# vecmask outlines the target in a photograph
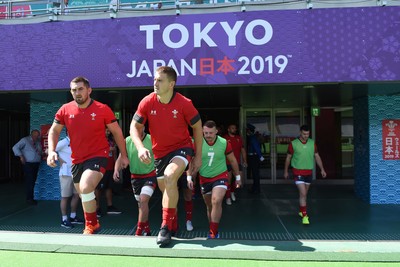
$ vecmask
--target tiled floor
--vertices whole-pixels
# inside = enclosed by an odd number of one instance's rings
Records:
[[[206,237],[208,226],[203,199],[195,199],[193,219],[194,231],[188,232],[182,228],[166,249],[157,247],[155,240],[161,221],[161,201],[160,194],[155,195],[151,202],[150,221],[153,237],[133,237],[137,217],[137,205],[131,193],[121,190],[114,198],[114,204],[124,212],[120,215],[108,215],[100,218],[102,229],[99,234],[88,236],[81,234],[84,226],[78,226],[73,229],[64,229],[60,225],[59,201],[39,201],[38,206],[26,206],[24,199],[22,186],[13,184],[0,184],[0,255],[2,250],[10,250],[61,253],[74,253],[129,256],[204,258],[299,261],[325,261],[400,262],[400,205],[368,205],[354,196],[351,186],[312,186],[309,197],[309,213],[311,222],[310,226],[303,226],[298,215],[297,190],[293,185],[270,185],[264,186],[261,194],[256,196],[250,195],[243,189],[238,194],[237,201],[230,206],[224,204],[220,230],[221,239],[208,241]],[[184,208],[180,202],[180,225],[184,225]]]
[[[293,241],[298,240],[383,240],[400,240],[400,205],[370,205],[363,202],[354,195],[351,185],[313,185],[309,194],[308,207],[311,225],[306,226],[302,225],[298,212],[297,190],[294,185],[264,185],[260,195],[251,195],[243,188],[237,194],[237,201],[230,206],[223,204],[223,215],[219,226],[221,239],[235,240]],[[67,229],[60,227],[60,220],[59,201],[39,201],[38,206],[27,206],[23,200],[23,194],[21,185],[9,184],[0,184],[0,191],[0,231],[18,231],[60,233],[82,233],[83,226],[77,226],[73,229]],[[107,215],[99,219],[103,230],[98,234],[111,235],[130,235],[134,233],[137,220],[137,204],[130,192],[120,190],[114,197],[114,204],[124,212],[120,215]],[[208,225],[204,203],[200,197],[194,200],[193,223],[195,231],[187,232],[184,228],[185,220],[183,203],[179,204],[179,222],[181,227],[177,237],[184,238],[206,237],[208,230]],[[161,222],[161,201],[160,194],[156,194],[150,204],[151,208],[149,221],[152,231],[152,235],[156,235]]]

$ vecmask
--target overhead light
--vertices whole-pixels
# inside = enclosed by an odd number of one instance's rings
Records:
[[[335,107],[334,110],[334,112],[341,112],[348,111],[353,109],[353,107]]]
[[[304,84],[303,89],[313,89],[316,87],[313,85],[305,85]]]

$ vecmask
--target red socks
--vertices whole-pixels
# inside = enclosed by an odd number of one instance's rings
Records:
[[[184,206],[186,214],[186,221],[190,220],[191,222],[192,220],[192,216],[193,206],[193,202],[191,201],[185,201],[184,204]]]
[[[141,236],[144,229],[145,223],[143,222],[138,222],[138,223],[135,235],[140,236]]]
[[[94,226],[97,225],[98,221],[97,217],[97,213],[96,212],[90,213],[84,212],[85,223],[86,225],[90,225]]]
[[[178,229],[178,218],[177,209],[175,209],[175,215],[173,220],[172,231],[176,233]]]
[[[211,222],[209,224],[210,230],[213,234],[217,234],[218,232],[219,223]]]
[[[144,230],[143,228],[144,231],[148,236],[151,235],[151,230],[150,229],[149,222],[148,221],[144,223]]]
[[[230,188],[229,190],[229,187],[227,191],[230,191],[232,193],[233,192],[234,193],[236,189],[236,183],[235,178],[232,182],[231,180]]]
[[[303,217],[307,216],[307,207],[305,206],[300,206],[300,212],[301,212]]]
[[[144,235],[143,234],[143,232],[147,234],[148,236],[152,233],[151,232],[148,221],[146,222],[138,222],[138,223],[135,235],[140,236]]]
[[[167,225],[167,226],[170,231],[173,230],[174,230],[174,221],[177,216],[176,215],[176,208],[163,208],[162,211],[162,226]],[[177,225],[177,220],[176,223]]]

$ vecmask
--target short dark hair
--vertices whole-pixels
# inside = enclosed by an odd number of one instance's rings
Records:
[[[207,121],[202,125],[208,128],[212,128],[216,127],[215,128],[217,127],[216,123],[212,120],[209,120]]]
[[[31,132],[32,135],[35,131],[36,132],[40,134],[40,131],[37,129],[32,129]]]
[[[90,88],[90,84],[88,79],[82,76],[77,76],[79,77],[75,77],[71,82],[71,83],[75,83],[84,82],[82,83],[86,86],[84,87]]]
[[[162,66],[158,68],[157,68],[156,72],[163,73],[167,75],[168,79],[174,81],[176,84],[177,80],[177,74],[175,70],[171,67],[167,66]]]
[[[310,131],[310,130],[308,125],[303,125],[300,127],[300,131],[306,131],[306,132]]]
[[[246,128],[247,129],[253,133],[255,132],[256,127],[253,125],[249,123],[247,123]]]

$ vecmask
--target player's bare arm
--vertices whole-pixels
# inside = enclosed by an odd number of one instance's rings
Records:
[[[193,190],[194,188],[194,181],[195,177],[193,173],[190,172],[190,168],[186,173],[187,181],[187,185],[190,190]]]
[[[242,184],[240,175],[240,171],[237,160],[236,159],[233,153],[232,152],[227,155],[226,156],[226,157],[230,163],[232,167],[233,172],[235,176],[236,188],[241,187]]]
[[[142,134],[144,129],[144,125],[135,121],[136,120],[132,120],[130,127],[130,136],[138,151],[138,157],[142,162],[146,164],[150,164],[151,162],[151,154],[149,150],[145,148],[143,143],[142,140]]]
[[[114,169],[113,177],[114,181],[119,182],[120,180],[120,171],[122,170],[121,163],[121,154],[119,154],[119,155],[115,162]]]
[[[201,166],[202,162],[202,157],[201,159],[202,151],[203,133],[201,120],[200,120],[191,126],[193,130],[193,134],[195,149],[195,155],[193,159],[192,160],[190,167],[192,173],[197,173]]]
[[[318,153],[315,153],[315,159],[317,164],[321,171],[321,174],[323,178],[326,178],[327,174],[326,173],[323,165],[322,160]]]
[[[243,161],[243,167],[247,167],[248,166],[247,161],[247,155],[246,151],[244,147],[242,147],[241,150],[241,154]]]
[[[48,150],[47,165],[51,167],[56,167],[57,165],[56,161],[58,160],[58,155],[55,151],[56,146],[58,142],[60,134],[64,126],[60,124],[54,122],[51,127],[48,134]]]
[[[289,166],[291,161],[292,156],[291,154],[287,154],[286,160],[285,161],[284,174],[284,178],[287,179],[288,179],[289,175],[288,170],[289,170]]]
[[[124,137],[121,129],[116,121],[115,122],[108,124],[107,123],[107,127],[110,131],[111,132],[118,147],[121,155],[121,160],[120,158],[121,166],[122,168],[126,168],[129,164],[129,160],[127,156],[126,146]]]

